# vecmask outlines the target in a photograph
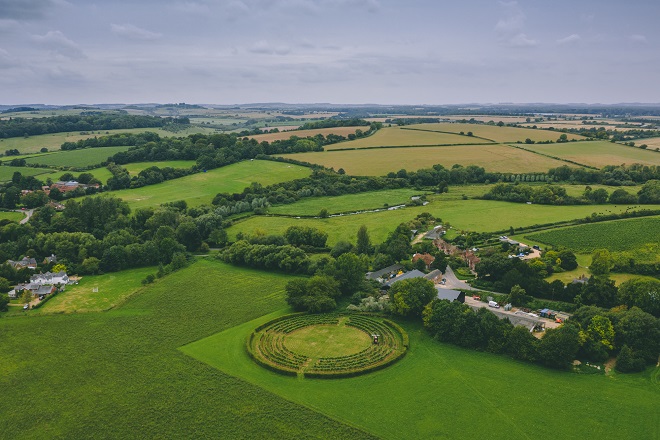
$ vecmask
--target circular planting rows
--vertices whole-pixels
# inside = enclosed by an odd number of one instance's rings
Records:
[[[247,342],[247,353],[259,364],[269,369],[283,374],[322,378],[350,377],[386,367],[402,357],[405,353],[408,346],[408,337],[404,330],[393,322],[378,316],[355,313],[334,313],[317,315],[299,314],[283,316],[260,326],[252,332]],[[376,344],[373,335],[378,335]]]

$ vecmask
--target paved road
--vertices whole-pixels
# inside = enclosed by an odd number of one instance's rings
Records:
[[[16,210],[16,212],[20,212],[25,214],[25,218],[24,218],[18,223],[23,224],[24,224],[28,222],[32,215],[33,215],[34,211],[35,210],[31,209],[29,210],[24,211],[22,210]]]
[[[485,308],[489,307],[488,303],[473,299],[472,297],[466,295],[465,302],[468,305],[472,307],[478,307]],[[553,320],[545,318],[537,317],[537,318],[545,323],[546,329],[559,327],[561,324],[556,322]],[[506,311],[502,308],[498,308],[500,309],[495,309],[498,313],[503,314],[509,314],[515,317],[515,311],[518,309],[516,308],[510,311]]]
[[[441,288],[452,289],[479,290],[474,288],[465,282],[458,279],[458,278],[453,271],[451,267],[447,266],[446,271],[444,277],[446,281],[444,285],[437,285]]]

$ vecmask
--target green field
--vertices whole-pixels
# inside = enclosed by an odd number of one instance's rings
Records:
[[[532,240],[549,245],[566,247],[578,252],[588,253],[598,249],[607,249],[611,251],[624,251],[633,250],[647,243],[660,243],[660,216],[603,222],[556,229],[527,235]]]
[[[38,179],[44,179],[47,177],[53,177],[51,176],[44,176],[57,172],[51,169],[40,168],[20,167],[4,166],[0,166],[0,182],[8,181],[12,179],[14,172],[19,172],[25,176],[42,176]]]
[[[224,192],[234,193],[240,192],[254,181],[266,185],[307,177],[312,171],[308,168],[279,162],[254,160],[255,161],[245,161],[224,167],[211,170],[205,173],[198,173],[158,184],[135,189],[115,191],[110,193],[128,202],[132,209],[158,205],[179,200],[184,200],[191,206],[210,203],[217,193]]]
[[[109,274],[86,276],[82,277],[78,285],[67,286],[65,291],[58,294],[38,309],[29,312],[30,314],[90,312],[107,310],[120,304],[128,297],[133,294],[142,287],[141,280],[150,274],[155,274],[158,268],[139,268]],[[94,292],[95,288],[99,291]]]
[[[500,143],[506,143],[519,141],[523,141],[528,138],[534,141],[556,141],[562,133],[554,131],[536,129],[509,127],[499,127],[495,125],[467,124],[457,123],[434,123],[430,124],[418,124],[407,126],[405,128],[420,129],[443,132],[459,133],[462,131],[465,133],[472,131],[474,135]],[[585,139],[581,135],[567,134],[569,139]]]
[[[180,160],[176,161],[168,161],[146,162],[140,162],[121,165],[128,171],[131,176],[136,176],[142,170],[155,166],[161,168],[169,167],[176,168],[183,168],[187,169],[192,167],[197,162],[190,160]],[[101,167],[86,171],[92,174],[98,179],[105,184],[112,175],[106,167]]]
[[[23,219],[25,216],[23,213],[19,212],[14,212],[0,211],[0,220],[6,220],[15,221],[17,222]]]
[[[358,149],[383,146],[406,146],[460,144],[467,144],[482,143],[489,142],[486,140],[456,134],[404,129],[400,127],[387,127],[379,130],[373,135],[359,139],[329,145],[324,147],[326,151],[346,149]]]
[[[282,155],[282,157],[318,164],[337,170],[342,167],[348,174],[357,175],[383,175],[403,169],[410,171],[426,168],[430,168],[435,164],[441,164],[449,169],[454,164],[483,166],[488,172],[547,172],[547,169],[567,164],[564,162],[504,145],[463,145],[459,146],[386,148],[356,150],[300,153]]]
[[[65,142],[74,142],[79,140],[115,134],[153,132],[162,137],[169,137],[173,136],[178,137],[196,133],[212,134],[216,131],[210,128],[195,126],[191,126],[190,128],[175,133],[158,128],[146,128],[105,130],[90,132],[81,135],[80,132],[65,132],[33,136],[26,138],[21,137],[17,138],[0,139],[0,152],[10,149],[18,149],[21,154],[36,153],[45,147],[50,151],[60,150],[61,145]]]
[[[660,391],[648,374],[622,377],[586,376],[553,371],[498,356],[466,350],[434,341],[416,324],[407,323],[403,325],[410,335],[410,352],[397,363],[380,371],[349,379],[335,380],[297,379],[276,374],[257,365],[246,354],[244,346],[247,336],[257,325],[273,318],[274,314],[235,327],[184,347],[182,351],[223,371],[281,396],[386,439],[457,438],[528,438],[542,426],[561,426],[563,438],[652,438],[658,429],[653,420]],[[551,411],[541,402],[557,402]]]
[[[660,153],[653,151],[632,147],[624,146],[620,144],[603,141],[594,141],[590,142],[574,142],[559,144],[545,144],[523,145],[523,148],[530,150],[573,161],[581,164],[598,167],[602,167],[606,165],[615,165],[639,163],[647,165],[660,165]]]
[[[238,232],[251,234],[256,231],[271,234],[282,234],[290,225],[309,226],[323,230],[329,234],[328,243],[331,246],[342,240],[355,242],[357,231],[362,225],[367,225],[372,242],[378,243],[384,241],[389,233],[393,231],[400,223],[409,221],[422,212],[428,212],[459,230],[490,232],[506,230],[511,226],[515,228],[583,218],[593,213],[623,212],[632,207],[603,205],[594,206],[584,205],[563,206],[543,205],[530,205],[496,201],[471,199],[463,200],[454,193],[428,197],[431,202],[426,206],[404,208],[395,210],[327,218],[323,219],[255,216],[239,222],[227,229],[229,237],[233,240]],[[660,209],[658,205],[644,206],[649,209]],[[287,206],[294,212],[295,204]]]
[[[285,205],[279,205],[269,208],[269,213],[297,216],[316,216],[324,207],[331,214],[355,211],[376,209],[403,204],[410,202],[412,196],[424,194],[420,191],[411,189],[392,189],[362,193],[328,197],[317,197],[305,198],[293,204]]]
[[[40,155],[26,159],[27,164],[32,164],[45,165],[55,167],[85,167],[98,164],[105,161],[111,156],[117,153],[128,150],[130,146],[120,146],[116,147],[89,148],[77,150],[57,152],[50,154]]]

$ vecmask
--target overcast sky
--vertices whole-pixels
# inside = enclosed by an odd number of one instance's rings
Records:
[[[660,102],[660,0],[451,0],[100,0],[0,0],[0,104],[44,103],[48,104],[170,102],[231,104],[252,102],[421,104],[523,102],[589,103]]]

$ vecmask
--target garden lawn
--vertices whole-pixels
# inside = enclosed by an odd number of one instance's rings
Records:
[[[109,147],[89,148],[76,150],[64,151],[40,155],[26,159],[27,164],[35,164],[56,167],[86,167],[99,164],[108,160],[114,154],[128,150],[130,146],[120,146],[116,147]]]
[[[21,212],[16,212],[0,211],[0,220],[7,220],[14,221],[18,222],[24,218],[26,216]]]
[[[391,189],[378,191],[327,197],[316,197],[304,198],[297,202],[292,204],[274,206],[269,209],[269,213],[290,215],[317,216],[322,209],[327,209],[330,214],[365,210],[376,209],[408,203],[411,201],[411,197],[417,195],[423,195],[422,191],[410,189]]]
[[[569,248],[577,252],[589,253],[597,249],[607,249],[611,251],[626,251],[636,249],[647,243],[660,243],[660,216],[602,222],[555,229],[527,235],[531,240],[553,246]]]
[[[142,288],[141,282],[147,275],[156,273],[157,269],[148,267],[97,275],[83,276],[78,285],[69,285],[64,292],[59,293],[39,308],[28,313],[32,314],[87,312],[108,310],[122,303],[129,297]],[[95,293],[94,289],[99,289]]]
[[[227,229],[230,239],[234,240],[238,232],[251,234],[258,231],[270,234],[281,234],[291,225],[315,227],[329,233],[328,245],[332,246],[342,240],[355,242],[358,229],[363,225],[367,226],[372,243],[380,243],[401,223],[411,220],[421,213],[428,212],[445,222],[449,222],[455,229],[483,232],[494,232],[508,230],[511,226],[515,228],[566,221],[584,218],[594,213],[624,212],[632,207],[620,205],[577,205],[571,206],[531,205],[497,201],[472,199],[462,200],[460,194],[460,186],[455,192],[436,196],[429,196],[430,203],[426,206],[410,207],[395,210],[325,218],[297,218],[270,216],[253,216],[243,221],[239,221]],[[660,205],[647,205],[647,209],[660,209]],[[289,207],[294,209],[295,204]]]
[[[109,193],[126,201],[133,210],[145,207],[154,207],[164,203],[181,200],[185,200],[189,206],[197,206],[201,204],[210,204],[216,194],[223,192],[233,193],[240,192],[253,182],[258,182],[264,186],[310,176],[311,170],[305,167],[278,162],[254,160],[255,161],[246,161],[164,182],[156,185],[151,185],[140,188],[116,191]]]
[[[324,146],[325,151],[348,149],[358,149],[388,146],[405,146],[463,144],[488,143],[488,140],[448,133],[441,133],[428,131],[414,130],[409,130],[399,127],[386,127],[369,136],[351,141],[342,142]],[[368,127],[364,127],[363,131],[367,131]]]
[[[338,170],[342,168],[350,175],[369,175],[378,176],[403,169],[413,171],[425,168],[430,168],[435,164],[440,164],[450,169],[456,163],[464,166],[475,165],[483,167],[490,172],[504,172],[523,173],[546,172],[550,168],[562,166],[565,162],[515,148],[510,146],[493,144],[487,145],[435,146],[421,147],[380,148],[356,150],[313,152],[281,155],[282,157],[321,165]]]
[[[158,280],[120,307],[107,312],[0,318],[0,390],[0,430],[2,438],[155,438],[288,439],[295,438],[360,439],[372,437],[313,410],[291,402],[249,383],[230,376],[183,354],[176,348],[284,307],[284,285],[293,277],[232,267],[213,261],[200,261],[189,267]],[[25,411],[37,405],[38,411]]]
[[[538,152],[552,156],[590,166],[601,167],[608,165],[615,165],[639,163],[647,165],[660,165],[660,153],[635,147],[624,146],[620,144],[603,141],[592,141],[588,142],[572,142],[559,144],[527,145],[521,145],[525,149]]]
[[[514,361],[508,358],[459,348],[432,340],[417,323],[402,323],[410,336],[410,348],[406,356],[394,365],[379,371],[349,379],[299,379],[277,374],[258,365],[249,358],[244,347],[247,337],[255,327],[278,314],[271,314],[183,347],[182,351],[224,372],[270,391],[290,400],[387,439],[466,438],[485,438],[528,439],[545,426],[561,426],[562,438],[597,438],[601,439],[652,438],[658,434],[657,407],[660,391],[652,376],[658,371],[626,376],[581,375],[550,370],[537,366]]]

